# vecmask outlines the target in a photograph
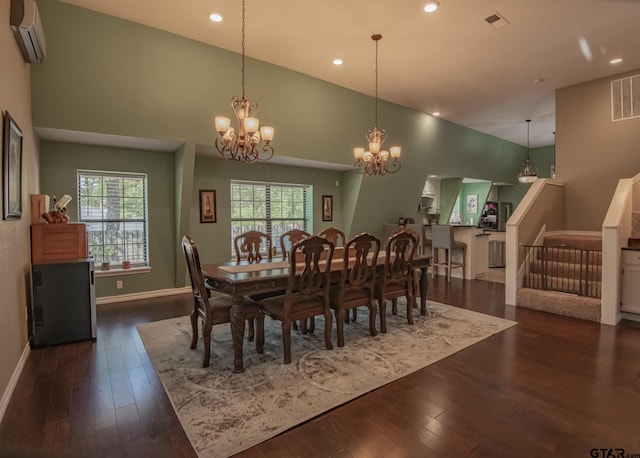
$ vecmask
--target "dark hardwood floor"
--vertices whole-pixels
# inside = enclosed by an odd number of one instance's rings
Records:
[[[591,449],[624,449],[625,456],[640,457],[640,324],[626,321],[613,327],[504,305],[504,284],[481,281],[464,281],[454,278],[449,286],[441,276],[430,282],[428,299],[514,320],[520,324],[408,376],[339,407],[238,455],[245,457],[425,457],[430,456],[545,457],[622,456],[601,450],[594,454]],[[98,340],[32,350],[0,427],[0,457],[194,457],[194,453],[138,337],[135,324],[188,314],[191,304],[189,295],[98,306]]]

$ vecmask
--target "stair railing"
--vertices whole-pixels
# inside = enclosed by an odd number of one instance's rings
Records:
[[[601,287],[602,271],[601,266],[602,254],[601,250],[587,250],[564,245],[524,245],[526,263],[522,286],[529,288],[562,292],[588,297],[601,298]]]

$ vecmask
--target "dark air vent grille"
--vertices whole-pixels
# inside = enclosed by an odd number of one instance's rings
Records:
[[[483,19],[494,28],[498,29],[510,23],[499,13],[497,12]]]

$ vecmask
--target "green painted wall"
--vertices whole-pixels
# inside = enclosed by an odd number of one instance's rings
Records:
[[[538,173],[539,177],[544,178],[549,178],[549,166],[555,162],[555,147],[553,145],[549,146],[536,148],[531,148],[531,158],[538,169]]]
[[[346,237],[352,237],[359,234],[355,231],[353,217],[355,215],[358,202],[358,198],[364,177],[364,176],[356,173],[348,172],[343,172],[341,175],[341,185],[343,198],[342,201],[342,210],[341,212],[344,223],[344,230]]]
[[[457,178],[450,178],[441,180],[440,189],[440,215],[439,224],[449,224],[452,212],[458,195],[462,186],[462,182],[463,178],[455,177]]]
[[[532,148],[530,151],[530,157],[534,164],[538,169],[538,176],[541,178],[549,178],[549,165],[555,161],[555,146],[548,146],[546,147]],[[514,204],[514,209],[528,191],[530,184],[525,184],[517,182],[517,169],[514,178],[514,186],[500,186],[498,193],[498,201],[511,202]]]
[[[510,182],[514,183],[519,165],[526,156],[527,149],[431,116],[393,106],[386,112],[392,112],[394,121],[400,121],[390,129],[394,133],[399,132],[403,149],[402,168],[397,174],[380,177],[363,177],[351,228],[354,233],[364,230],[374,231],[384,223],[396,222],[399,216],[415,216],[419,198],[429,174],[484,179],[491,181]],[[441,202],[441,217],[448,212]],[[393,139],[389,139],[390,144],[396,143]],[[389,124],[385,124],[385,128],[389,129]]]
[[[198,156],[196,162],[190,212],[189,233],[197,244],[200,256],[202,262],[225,262],[231,260],[230,184],[231,179],[253,181],[263,181],[279,183],[304,184],[312,186],[313,199],[311,232],[316,234],[327,227],[334,227],[344,231],[341,213],[335,210],[342,207],[341,188],[336,186],[336,181],[340,181],[340,172],[270,164],[250,165],[208,157]],[[217,223],[200,224],[199,219],[199,189],[216,189]],[[333,222],[322,222],[321,195],[332,195],[334,208]]]
[[[147,173],[148,205],[149,259],[151,269],[150,273],[121,276],[97,277],[96,282],[96,293],[98,297],[152,290],[166,289],[175,287],[176,269],[176,255],[173,249],[176,239],[174,221],[174,153],[166,153],[44,141],[40,144],[41,178],[41,193],[59,197],[66,193],[74,198],[67,207],[70,221],[78,221],[77,170],[82,169],[90,170]],[[123,289],[115,290],[116,280],[123,280]]]
[[[182,248],[180,234],[187,234],[189,227],[193,182],[195,163],[195,145],[190,143],[184,145],[177,150],[174,156],[174,166],[175,184],[174,188],[175,210],[175,233],[179,235],[174,244],[176,259],[181,260],[185,257]],[[176,270],[176,287],[184,286],[189,284],[188,270],[178,267]],[[178,261],[178,266],[180,265],[180,261]]]
[[[87,10],[54,0],[39,2],[40,15],[47,35],[48,54],[46,62],[32,67],[33,118],[34,126],[178,141],[185,145],[171,156],[169,200],[173,209],[166,224],[175,238],[159,245],[167,259],[181,259],[180,236],[189,229],[198,242],[201,235],[223,240],[228,234],[228,182],[233,178],[314,184],[314,212],[319,211],[321,194],[334,195],[334,224],[351,236],[366,230],[380,236],[382,224],[396,221],[399,216],[415,216],[417,203],[428,174],[463,176],[514,183],[518,167],[526,156],[526,148],[381,100],[379,104],[379,127],[388,130],[388,144],[402,145],[402,168],[398,174],[379,177],[361,176],[352,171],[340,173],[301,168],[284,168],[271,164],[232,164],[196,157],[195,151],[210,150],[216,134],[212,126],[213,115],[230,113],[229,98],[240,93],[240,55],[168,33]],[[353,147],[363,144],[364,134],[373,124],[373,98],[293,71],[247,58],[247,95],[260,102],[260,120],[277,128],[273,143],[277,156],[304,159],[351,166]],[[202,187],[220,189],[217,195],[220,214],[218,224],[197,225],[197,189]],[[210,261],[227,259],[227,252],[217,242],[204,250]],[[158,282],[159,288],[183,285],[184,274],[172,263],[172,281]],[[51,175],[50,162],[42,160],[42,174]],[[322,221],[317,213],[315,223]],[[316,223],[314,232],[322,228]]]
[[[47,36],[48,54],[45,62],[33,68],[32,78],[34,99],[33,116],[36,125],[84,131],[192,141],[196,144],[211,145],[216,134],[211,123],[216,114],[233,115],[229,103],[231,96],[240,94],[240,55],[148,27],[111,17],[56,1],[51,0],[38,4]],[[350,164],[352,146],[361,143],[373,119],[372,98],[283,68],[247,58],[246,75],[246,94],[259,102],[258,118],[276,128],[274,145],[277,155]],[[387,121],[383,112],[381,122]]]

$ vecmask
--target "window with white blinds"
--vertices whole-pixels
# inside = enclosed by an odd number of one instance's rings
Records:
[[[615,121],[640,117],[640,75],[637,75],[611,81],[611,96],[612,120]]]
[[[78,201],[79,221],[87,224],[89,250],[96,263],[109,262],[111,267],[121,267],[123,261],[129,261],[132,267],[148,267],[147,192],[147,176],[142,174],[90,171],[78,171]]]
[[[295,228],[307,231],[310,226],[308,210],[311,206],[307,200],[310,193],[310,185],[299,185],[238,181],[231,181],[231,252],[233,258],[234,254],[233,241],[237,235],[250,230],[256,230],[271,235],[276,249],[280,252],[280,236],[285,232]]]

